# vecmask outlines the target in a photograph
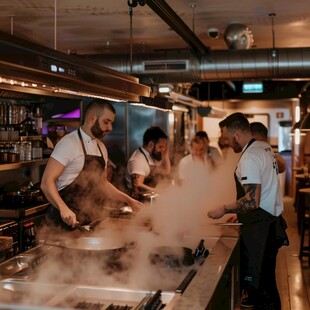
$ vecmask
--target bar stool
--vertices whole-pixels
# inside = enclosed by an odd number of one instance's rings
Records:
[[[310,227],[310,188],[301,188],[303,189],[299,189],[299,199],[298,210],[297,210],[299,217],[299,221],[301,238],[299,255],[299,259],[302,259],[302,257],[307,256],[308,258],[308,263],[310,266],[310,234],[308,237],[308,245],[306,246],[304,245],[305,241],[305,235],[307,231],[307,229],[309,233]]]

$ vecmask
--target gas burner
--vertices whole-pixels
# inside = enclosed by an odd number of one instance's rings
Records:
[[[80,302],[73,308],[76,309],[86,309],[99,310],[103,309],[104,304],[99,303],[95,303],[83,301],[84,302]]]
[[[108,261],[110,262],[106,262],[105,267],[104,269],[107,270],[108,274],[110,274],[114,272],[119,272],[126,271],[128,269],[126,265],[125,265],[119,261]]]
[[[119,305],[112,303],[109,306],[105,307],[107,306],[103,303],[97,303],[82,301],[84,302],[80,302],[73,308],[76,309],[103,310],[130,310],[134,308],[132,306],[124,305]]]

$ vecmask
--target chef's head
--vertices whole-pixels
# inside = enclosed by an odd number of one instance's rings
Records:
[[[202,139],[204,143],[205,149],[206,150],[208,150],[210,141],[207,133],[205,132],[207,131],[197,131],[195,135],[195,137],[198,137]]]
[[[115,117],[116,112],[113,106],[109,101],[96,99],[89,103],[86,109],[85,114],[85,121],[83,127],[84,128],[89,131],[90,134],[95,138],[101,139],[112,130],[113,124]]]
[[[250,128],[253,138],[255,138],[255,140],[262,141],[268,142],[268,130],[266,126],[263,123],[259,122],[253,122],[250,124]]]
[[[196,135],[191,141],[191,153],[194,160],[204,160],[205,148],[205,143],[204,138],[201,137]]]
[[[167,150],[168,144],[167,142],[168,138],[166,134],[160,127],[156,126],[153,126],[148,128],[145,132],[143,136],[143,146],[151,155],[154,159],[160,161],[162,158],[163,152],[164,154]]]
[[[219,125],[222,130],[223,137],[227,142],[233,149],[235,153],[240,153],[245,145],[247,144],[252,137],[248,120],[244,114],[238,112],[230,115],[220,122]]]

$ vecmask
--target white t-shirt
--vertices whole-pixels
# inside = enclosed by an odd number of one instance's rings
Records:
[[[149,176],[151,169],[150,171],[150,166],[157,166],[161,163],[159,162],[154,160],[151,156],[149,152],[142,147],[141,148],[143,152],[143,154],[139,149],[135,150],[128,161],[127,165],[126,176],[126,181],[128,188],[132,188],[131,175],[134,174],[138,174],[144,176],[145,178]],[[146,155],[147,159],[145,157]]]
[[[65,168],[62,174],[56,182],[56,185],[59,190],[63,189],[74,181],[81,171],[84,165],[84,155],[82,146],[78,134],[78,129],[66,135],[56,144],[55,148],[50,156],[65,166]],[[88,155],[92,155],[101,156],[98,146],[99,146],[106,164],[109,158],[108,157],[107,150],[105,146],[100,140],[96,139],[92,139],[81,129],[80,129],[85,148]]]
[[[178,178],[181,180],[183,180],[190,176],[192,171],[193,171],[194,166],[199,166],[200,168],[207,167],[205,168],[210,168],[211,163],[208,160],[208,156],[206,153],[204,156],[204,161],[200,161],[194,160],[192,154],[188,154],[181,159],[178,166]]]
[[[281,191],[277,163],[272,148],[268,143],[261,141],[255,141],[247,148],[241,157],[236,170],[236,174],[241,185],[248,184],[261,184],[261,192],[260,207],[273,215],[278,216],[282,213],[283,209],[282,193]]]

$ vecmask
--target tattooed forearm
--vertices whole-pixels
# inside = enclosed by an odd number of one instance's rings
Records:
[[[138,185],[138,176],[139,178],[138,174],[132,174],[131,177],[132,182],[133,190],[135,193],[138,192],[139,192]]]
[[[235,205],[231,208],[227,209],[225,207],[225,213],[243,213],[259,208],[257,199],[256,201],[256,196],[257,184],[246,184],[248,185],[244,185],[245,192],[245,196],[236,201]]]

